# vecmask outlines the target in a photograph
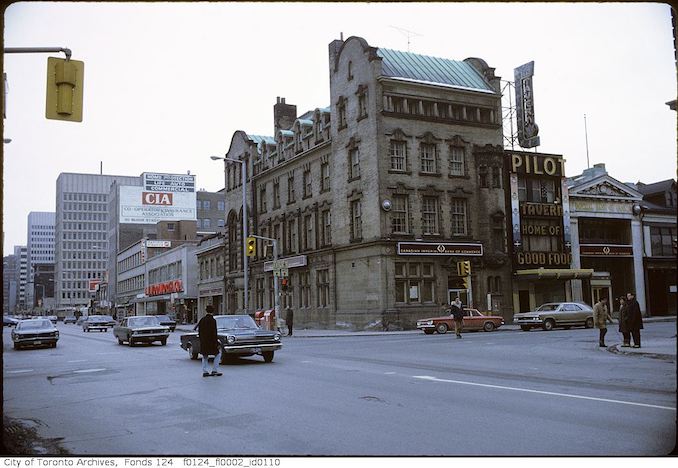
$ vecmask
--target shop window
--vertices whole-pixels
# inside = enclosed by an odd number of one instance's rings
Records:
[[[395,265],[395,299],[396,303],[432,303],[436,302],[436,280],[432,263],[405,263],[397,262]]]

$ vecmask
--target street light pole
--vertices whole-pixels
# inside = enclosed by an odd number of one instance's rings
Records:
[[[210,156],[211,160],[224,160],[225,171],[226,169],[226,162],[228,161],[237,163],[241,165],[241,175],[242,179],[241,183],[242,187],[242,241],[243,257],[244,293],[243,306],[244,304],[245,313],[249,313],[249,303],[248,298],[249,284],[247,246],[248,229],[247,210],[247,194],[246,190],[247,182],[247,166],[246,161],[224,157]],[[226,291],[224,291],[224,307],[225,305],[225,299]]]

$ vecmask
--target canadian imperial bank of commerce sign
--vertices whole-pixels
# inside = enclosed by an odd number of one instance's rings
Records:
[[[441,256],[483,256],[483,248],[482,244],[476,243],[448,243],[442,242],[438,243],[432,242],[399,242],[397,245],[397,255]]]

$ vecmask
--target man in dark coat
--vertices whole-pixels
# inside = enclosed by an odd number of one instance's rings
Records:
[[[218,366],[221,356],[221,348],[218,341],[217,332],[217,326],[216,321],[213,316],[213,306],[209,305],[206,308],[206,315],[198,322],[194,328],[198,330],[200,343],[200,352],[202,356],[203,377],[214,376],[219,376],[224,375],[218,371]],[[209,356],[214,356],[211,373],[208,369]]]
[[[455,332],[457,338],[462,338],[461,332],[463,327],[463,304],[458,296],[451,305],[450,310],[452,316],[454,320]]]
[[[630,347],[630,339],[631,341],[630,332],[628,326],[628,309],[626,301],[626,298],[622,296],[619,299],[620,308],[619,306],[619,331],[623,336],[623,342],[622,347]]]
[[[628,329],[633,338],[634,348],[641,348],[640,331],[643,327],[642,316],[639,305],[633,292],[629,292],[627,295],[627,314],[628,318],[627,321]]]
[[[294,316],[293,309],[289,307],[286,310],[286,314],[285,318],[286,324],[288,328],[288,336],[292,336],[293,334],[293,322]]]

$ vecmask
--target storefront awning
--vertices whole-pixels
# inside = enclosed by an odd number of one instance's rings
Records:
[[[139,298],[135,298],[130,301],[130,303],[141,303],[150,302],[167,301],[171,300],[170,294],[164,294],[166,295],[146,296]],[[174,296],[174,300],[197,299],[194,297],[188,296],[184,293],[180,293]]]
[[[550,269],[538,268],[540,269],[522,270],[516,271],[515,275],[517,279],[536,280],[560,280],[581,279],[590,278],[595,270],[591,269]]]

